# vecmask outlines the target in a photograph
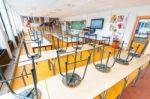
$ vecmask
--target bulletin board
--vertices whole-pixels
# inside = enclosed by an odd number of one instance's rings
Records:
[[[110,25],[110,31],[113,36],[113,39],[118,40],[119,40],[119,41],[123,38],[126,26],[127,22],[128,15],[113,15],[111,16]]]
[[[71,29],[80,30],[82,30],[85,26],[85,22],[83,21],[72,21],[71,24]]]

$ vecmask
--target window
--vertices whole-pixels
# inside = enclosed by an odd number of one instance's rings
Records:
[[[8,32],[7,33],[6,27],[4,23],[4,21],[2,17],[1,12],[0,11],[0,24],[2,28],[2,31],[7,38],[8,39],[9,39]]]

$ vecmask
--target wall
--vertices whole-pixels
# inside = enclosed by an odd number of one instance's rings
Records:
[[[96,30],[96,34],[97,32],[98,34],[108,36],[106,35],[111,35],[109,31],[110,21],[110,19],[111,15],[116,14],[124,14],[122,15],[126,14],[128,15],[128,19],[127,24],[123,38],[123,40],[127,43],[129,43],[130,38],[134,24],[137,16],[150,16],[150,5],[145,5],[147,6],[141,6],[128,8],[122,9],[112,10],[102,11],[94,13],[86,14],[83,15],[73,16],[62,18],[59,20],[66,21],[70,21],[83,20],[87,20],[87,24],[85,25],[90,26],[90,20],[96,18],[103,18],[105,19],[104,24],[103,30]]]

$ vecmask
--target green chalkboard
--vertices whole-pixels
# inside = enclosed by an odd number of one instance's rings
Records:
[[[84,21],[72,21],[71,24],[71,29],[82,30],[85,26]]]

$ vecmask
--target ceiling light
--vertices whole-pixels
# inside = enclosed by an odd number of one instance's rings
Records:
[[[93,1],[91,0],[87,0],[87,2]]]
[[[49,11],[49,13],[56,13],[56,11]]]
[[[67,7],[75,7],[75,5],[73,4],[66,4]]]
[[[62,11],[62,9],[55,9],[55,11]]]

